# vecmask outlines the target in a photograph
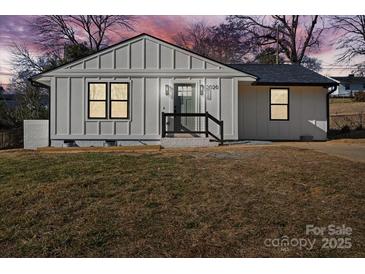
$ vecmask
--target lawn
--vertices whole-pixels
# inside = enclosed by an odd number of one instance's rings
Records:
[[[365,164],[342,159],[303,149],[264,146],[250,147],[236,147],[232,146],[188,151],[183,150],[125,154],[115,153],[48,154],[36,152],[0,152],[0,248],[2,257],[365,257]],[[312,224],[317,226],[344,225],[352,228],[351,249],[321,248],[323,238],[305,234],[305,226]],[[317,241],[312,250],[300,249],[296,246],[285,249],[264,245],[265,240],[283,237],[308,238]]]

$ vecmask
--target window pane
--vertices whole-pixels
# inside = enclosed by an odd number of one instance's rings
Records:
[[[288,90],[284,89],[271,89],[271,103],[276,104],[287,104],[288,102]]]
[[[128,84],[113,84],[112,82],[111,87],[111,100],[128,100]]]
[[[271,119],[275,120],[276,119],[288,119],[288,115],[287,112],[288,106],[286,105],[272,105],[271,108]]]
[[[115,102],[111,102],[111,117],[114,118],[127,118],[128,116],[128,103],[126,102],[119,102],[113,101]]]
[[[105,109],[106,103],[104,102],[91,101],[89,105],[89,117],[92,118],[106,118],[106,107]]]
[[[106,84],[104,83],[93,83],[91,84],[90,85],[90,100],[105,100],[106,98]]]

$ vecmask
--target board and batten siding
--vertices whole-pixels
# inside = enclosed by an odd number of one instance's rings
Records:
[[[215,117],[224,121],[224,139],[238,139],[238,121],[237,117],[238,109],[237,99],[238,95],[238,76],[242,80],[253,81],[252,77],[199,56],[161,42],[150,37],[146,36],[113,47],[102,52],[44,74],[51,79],[51,139],[58,140],[159,140],[161,136],[161,112],[173,112],[173,89],[174,83],[183,81],[195,83],[196,87],[197,112],[203,112],[207,111]],[[88,82],[130,82],[129,119],[88,119],[87,115],[88,101]],[[211,98],[207,100],[207,92],[205,87],[210,85],[217,85],[218,89],[211,91]],[[218,127],[211,123],[213,133],[218,133]],[[165,85],[169,86],[169,94],[166,96]],[[199,92],[201,85],[204,89],[203,95]]]
[[[239,85],[238,98],[239,109],[238,116],[239,139],[274,140],[297,140],[303,135],[310,135],[316,140],[325,140],[327,128],[326,95],[328,90],[322,87],[295,86],[279,88],[289,88],[289,121],[270,121],[269,114],[270,109],[269,102],[269,90],[276,87],[264,86],[255,86]]]

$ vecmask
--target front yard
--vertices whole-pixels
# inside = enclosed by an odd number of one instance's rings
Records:
[[[36,152],[0,152],[0,248],[2,257],[365,257],[365,164],[351,161],[304,149],[283,147],[237,147],[233,146],[186,151],[182,150],[126,154],[120,153],[47,154]],[[321,248],[323,236],[305,235],[306,225],[327,226],[332,224],[352,227],[351,248]],[[266,239],[281,239],[286,236],[292,239],[308,238],[316,241],[311,250],[292,245],[287,248],[268,246]]]

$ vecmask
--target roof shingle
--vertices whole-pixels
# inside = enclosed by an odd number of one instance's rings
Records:
[[[249,73],[254,75],[258,77],[256,83],[260,85],[314,85],[333,86],[338,84],[329,78],[321,75],[315,72],[300,65],[292,64],[230,64],[230,66],[243,72]]]

